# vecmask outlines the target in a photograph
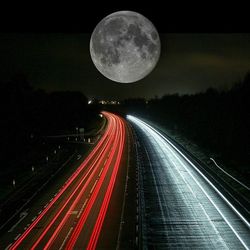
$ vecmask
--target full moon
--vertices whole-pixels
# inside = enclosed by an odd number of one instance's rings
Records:
[[[135,82],[140,80],[149,74],[155,67],[159,59],[161,46],[158,32],[152,23],[144,16],[138,13],[130,11],[118,11],[107,16],[98,23],[91,36],[90,43],[90,52],[92,60],[97,69],[106,77],[116,82],[127,83]]]

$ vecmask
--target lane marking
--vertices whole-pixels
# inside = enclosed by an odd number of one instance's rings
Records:
[[[7,250],[11,247],[11,245],[14,243],[11,243],[4,249]]]
[[[33,216],[32,223],[37,217],[36,215],[34,218]]]
[[[89,198],[87,198],[84,203],[80,210],[78,215],[77,216],[77,220],[79,218],[87,203],[88,199]]]
[[[90,193],[91,195],[96,185],[98,180],[96,180],[92,188],[91,189]]]
[[[138,245],[138,236],[136,236],[136,241],[135,239],[136,245],[137,247]]]
[[[17,225],[28,215],[27,211],[26,213],[23,213],[22,217],[17,221],[18,222],[14,224],[8,231],[8,232],[12,232]]]
[[[21,233],[20,233],[13,239],[16,240],[21,236]]]
[[[103,170],[103,168],[102,168],[98,176],[100,177],[101,174]],[[106,164],[106,161],[105,162]],[[104,163],[104,165],[105,165],[105,164]]]
[[[71,227],[69,231],[64,239],[64,240],[62,244],[59,249],[60,250],[62,250],[66,242],[69,237],[69,236],[73,229],[73,227]]]

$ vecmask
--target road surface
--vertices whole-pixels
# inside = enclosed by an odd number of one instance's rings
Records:
[[[151,126],[139,119],[133,116],[127,116],[127,118],[136,132],[139,169],[140,175],[140,199],[141,233],[140,244],[143,249],[250,249],[250,227],[249,223],[223,195],[199,170],[180,150],[161,134]]]
[[[97,245],[109,204],[114,187],[124,148],[125,134],[125,124],[123,120],[117,116],[107,112],[103,112],[108,121],[106,130],[103,136],[93,150],[69,179],[46,207],[33,221],[25,231],[17,238],[15,242],[8,246],[8,249],[89,249],[95,249]]]

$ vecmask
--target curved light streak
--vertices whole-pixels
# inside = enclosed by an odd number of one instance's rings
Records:
[[[225,216],[219,207],[218,207],[199,182],[185,165],[180,159],[180,156],[184,158],[204,179],[216,192],[226,203],[236,214],[244,223],[247,227],[249,230],[250,228],[250,223],[243,216],[228,200],[215,186],[187,157],[169,140],[161,134],[161,133],[145,122],[133,116],[129,115],[127,115],[127,119],[136,124],[137,126],[142,127],[157,141],[158,140],[162,140],[162,139],[166,142],[166,146],[171,152],[174,156],[186,170],[190,175],[203,192],[205,195],[213,205],[233,232],[235,235],[239,240],[241,242],[245,249],[249,249],[247,245],[237,231],[230,222]]]
[[[84,161],[66,182],[59,192],[49,204],[14,243],[9,249],[17,249],[25,244],[34,231],[39,222],[52,212],[54,213],[54,215],[42,231],[38,232],[38,235],[31,248],[33,250],[38,248],[49,249],[53,249],[53,245],[56,240],[60,238],[60,234],[62,229],[69,219],[70,212],[74,210],[76,206],[81,200],[82,195],[85,193],[87,188],[90,189],[93,182],[95,183],[90,193],[90,197],[87,202],[85,207],[80,216],[79,221],[66,243],[66,249],[73,249],[70,245],[74,246],[83,228],[85,222],[92,212],[91,210],[96,202],[101,189],[105,188],[104,198],[101,205],[100,211],[94,224],[91,240],[85,244],[96,245],[108,207],[116,179],[116,176],[119,168],[124,146],[125,130],[124,121],[117,116],[107,112],[101,112],[108,120],[106,131],[100,140],[92,151]],[[104,188],[103,184],[108,172],[111,168],[112,166],[112,173],[108,183]],[[62,195],[66,195],[59,208],[55,204]],[[105,161],[103,168],[98,177],[96,177],[104,161]],[[53,232],[51,232],[53,226]],[[58,219],[63,216],[60,220]]]

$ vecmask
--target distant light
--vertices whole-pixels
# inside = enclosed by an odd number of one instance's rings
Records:
[[[90,100],[89,99],[88,104],[91,104],[92,102],[92,100]]]
[[[99,104],[106,105],[118,105],[121,103],[119,101],[113,100],[102,100],[98,101]]]
[[[98,115],[102,118],[104,116],[101,114]]]

